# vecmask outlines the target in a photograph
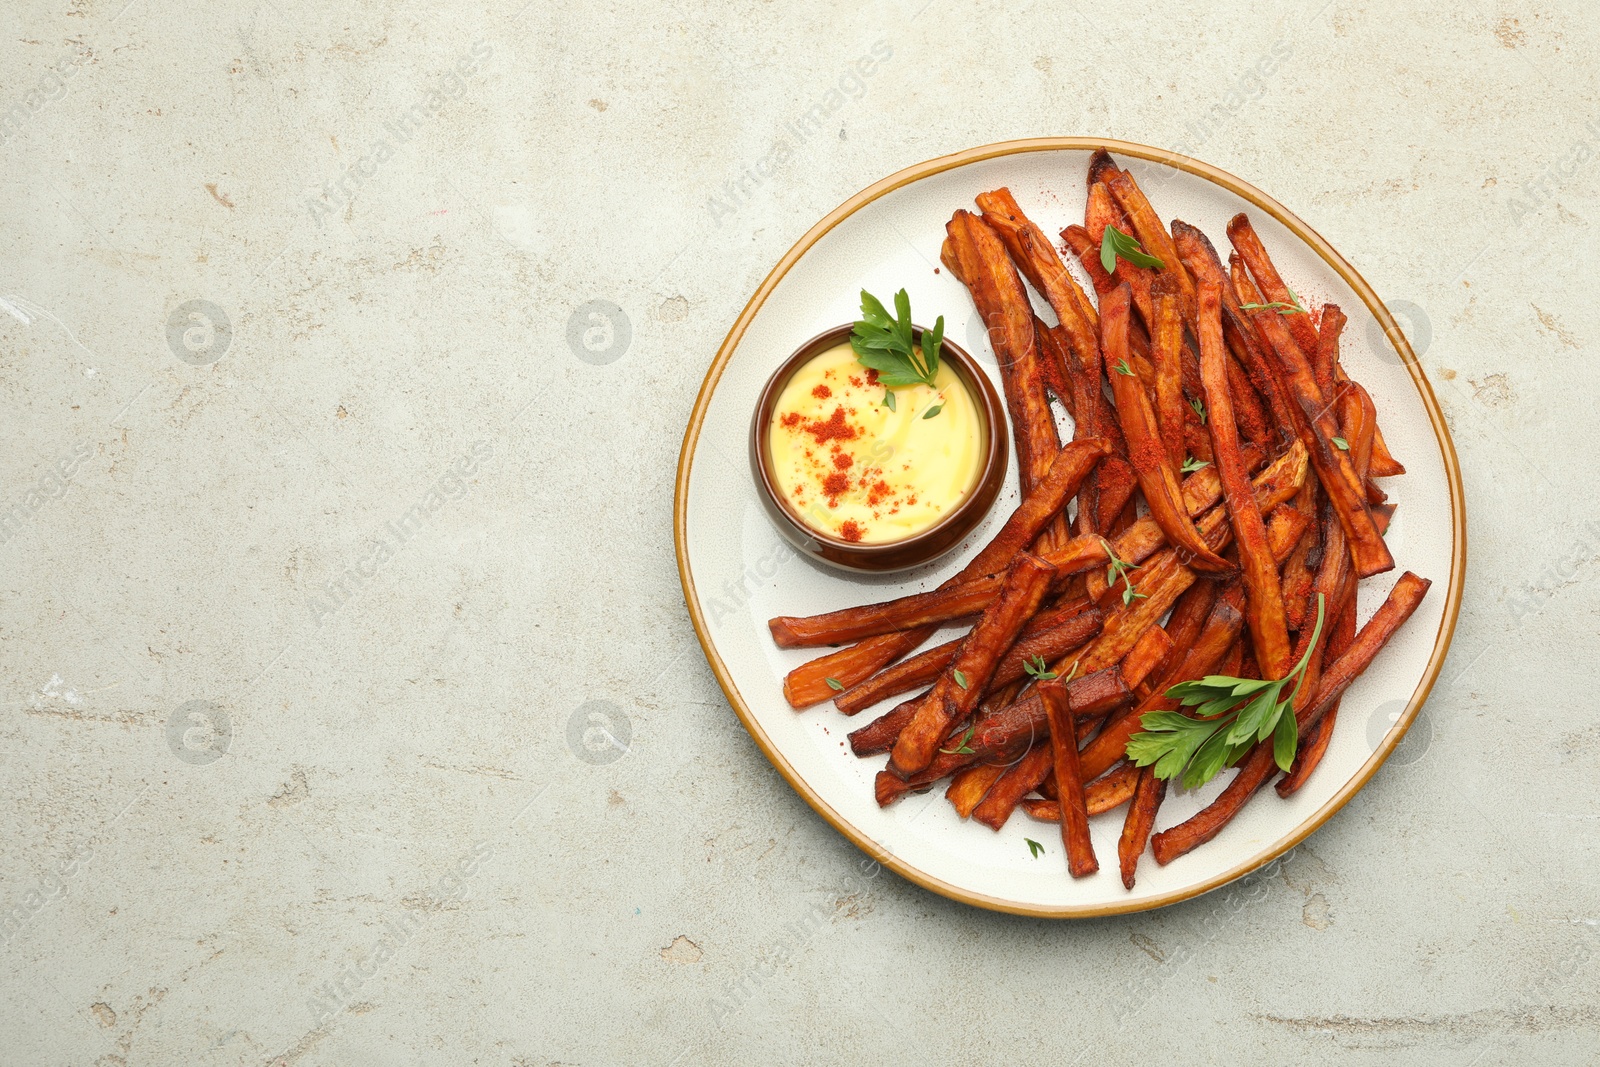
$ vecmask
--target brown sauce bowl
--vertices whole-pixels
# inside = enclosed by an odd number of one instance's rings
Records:
[[[963,500],[927,529],[896,541],[873,544],[844,541],[811,527],[778,488],[771,459],[769,429],[779,396],[794,374],[814,357],[849,340],[854,325],[843,325],[824,332],[801,345],[774,373],[763,388],[752,418],[749,451],[752,471],[765,511],[782,536],[801,553],[834,567],[857,572],[886,573],[909,569],[936,560],[960,543],[982,521],[996,499],[1007,472],[1009,443],[1006,411],[989,378],[967,353],[944,337],[939,358],[948,363],[974,399],[985,433],[982,464],[976,484]],[[920,343],[922,328],[914,327],[914,343]]]

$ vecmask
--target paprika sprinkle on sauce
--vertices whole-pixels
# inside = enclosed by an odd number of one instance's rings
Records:
[[[918,384],[893,388],[893,407],[876,370],[862,368],[848,342],[815,356],[796,372],[779,395],[768,430],[775,485],[797,515],[819,533],[852,543],[881,544],[902,540],[932,527],[976,488],[981,473],[986,438],[977,404],[958,375],[946,363],[940,366],[933,386]]]

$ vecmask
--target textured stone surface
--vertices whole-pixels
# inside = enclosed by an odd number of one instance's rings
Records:
[[[1188,1063],[1591,1063],[1600,972],[1600,730],[1591,693],[1600,555],[1594,365],[1600,110],[1594,5],[1362,3],[984,6],[953,3],[597,5],[76,0],[9,4],[0,64],[0,505],[17,508],[0,546],[1,1062],[21,1064],[641,1064],[1059,1062],[1176,1058]],[[790,792],[742,730],[705,667],[682,607],[670,537],[672,474],[683,423],[714,347],[764,272],[824,211],[895,168],[974,144],[1047,133],[1104,135],[1188,150],[1266,188],[1330,238],[1408,319],[1456,436],[1471,506],[1472,567],[1454,650],[1416,736],[1355,801],[1286,861],[1232,889],[1149,915],[1065,925],[986,914],[857,867],[861,856]],[[876,43],[893,53],[859,84],[841,78]],[[819,104],[828,126],[799,139],[786,124]],[[592,745],[605,724],[629,749]]]

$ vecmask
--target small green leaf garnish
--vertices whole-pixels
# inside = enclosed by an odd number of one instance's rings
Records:
[[[1024,837],[1033,858],[1037,858],[1044,852],[1044,847],[1041,843],[1029,838]]]
[[[1189,405],[1196,413],[1202,425],[1207,424],[1207,411],[1203,402],[1197,398],[1189,399]]]
[[[943,400],[927,409],[922,416],[922,419],[928,419],[937,416],[942,410],[944,406]]]
[[[1348,451],[1350,446],[1347,440],[1341,437],[1334,437],[1331,439],[1333,444],[1343,451]]]
[[[1103,233],[1100,256],[1102,268],[1109,274],[1115,272],[1118,258],[1140,267],[1164,269],[1163,260],[1146,252],[1135,238],[1122,232],[1114,225],[1107,225]]]
[[[1028,675],[1038,681],[1045,681],[1057,678],[1056,672],[1052,671],[1042,655],[1036,655],[1024,661],[1024,669]]]
[[[1131,603],[1133,599],[1146,597],[1148,595],[1136,591],[1130,576],[1132,571],[1138,569],[1136,565],[1129,564],[1119,558],[1110,543],[1102,538],[1102,544],[1108,556],[1106,579],[1108,585],[1114,587],[1119,579],[1124,582],[1122,601],[1125,607]]]
[[[939,751],[946,754],[974,754],[974,750],[970,747],[969,743],[975,731],[975,724],[968,726],[959,743],[957,748],[953,750],[940,749]]]
[[[1275,301],[1267,303],[1241,303],[1240,308],[1247,311],[1266,310],[1277,310],[1280,315],[1307,314],[1306,310],[1293,290],[1289,288],[1288,293],[1292,302]]]
[[[1195,710],[1193,716],[1176,711],[1147,713],[1140,718],[1143,729],[1128,739],[1126,756],[1139,767],[1154,766],[1155,777],[1166,780],[1181,776],[1181,786],[1190,790],[1206,783],[1226,766],[1234,766],[1257,744],[1272,738],[1275,763],[1286,773],[1292,766],[1298,743],[1298,728],[1293,706],[1301,689],[1312,650],[1316,647],[1324,622],[1325,600],[1319,593],[1316,625],[1301,661],[1283,679],[1271,681],[1215,675],[1174,685],[1164,695]],[[1294,681],[1293,691],[1285,698],[1279,698],[1290,681]]]
[[[865,290],[861,292],[862,319],[855,322],[850,342],[860,364],[878,372],[878,380],[887,387],[921,384],[933,386],[937,374],[945,320],[940,316],[932,329],[923,332],[920,347],[915,344],[908,293],[903,288],[894,296],[895,314],[892,318],[881,302]]]
[[[885,397],[881,404],[886,407],[892,412],[897,411],[897,405],[896,396],[892,389],[886,389]]]
[[[1119,373],[1126,376],[1132,376],[1135,374],[1124,359],[1119,358],[1118,362],[1114,369]]]
[[[1186,457],[1181,468],[1182,473],[1192,473],[1200,470],[1210,465],[1209,461],[1199,461],[1191,457]]]
[[[966,675],[960,669],[952,671],[955,682],[964,690],[969,688],[969,684]]]
[[[834,691],[841,691],[846,687],[836,678],[830,676],[825,679],[827,685]]]

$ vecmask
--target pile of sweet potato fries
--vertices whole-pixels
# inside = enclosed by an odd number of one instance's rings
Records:
[[[1297,673],[1291,709],[1299,743],[1275,790],[1285,798],[1307,781],[1327,749],[1342,694],[1418,606],[1431,583],[1406,572],[1365,626],[1356,631],[1357,582],[1395,567],[1383,535],[1394,509],[1374,479],[1405,473],[1384,444],[1372,398],[1340,366],[1340,335],[1347,318],[1336,305],[1307,310],[1287,287],[1244,213],[1226,228],[1233,250],[1226,264],[1203,232],[1179,220],[1165,227],[1132,176],[1101,151],[1090,160],[1085,223],[1063,229],[1060,252],[1003,187],[976,197],[977,212],[957,210],[947,226],[941,261],[967,288],[990,332],[1013,429],[1023,500],[998,533],[957,575],[931,591],[818,615],[771,619],[771,635],[781,648],[840,646],[788,674],[784,694],[797,710],[831,699],[847,716],[912,693],[849,737],[858,758],[890,753],[875,785],[880,805],[943,782],[956,811],[998,830],[1018,807],[1034,819],[1059,822],[1069,871],[1080,878],[1098,870],[1087,819],[1128,805],[1118,848],[1122,881],[1130,889],[1146,846],[1163,865],[1213,838],[1280,768],[1271,736],[1237,752],[1233,778],[1208,808],[1151,836],[1169,781],[1129,758],[1128,745],[1151,712],[1200,713],[1168,693],[1178,683],[1214,676],[1271,681]],[[966,635],[917,652],[939,628],[969,624]],[[1034,315],[1024,279],[1054,310],[1056,326]],[[1063,263],[1066,253],[1078,258],[1096,294],[1092,300]],[[1051,398],[1071,416],[1072,441],[1062,444]],[[1106,268],[1107,247],[1138,249]]]

